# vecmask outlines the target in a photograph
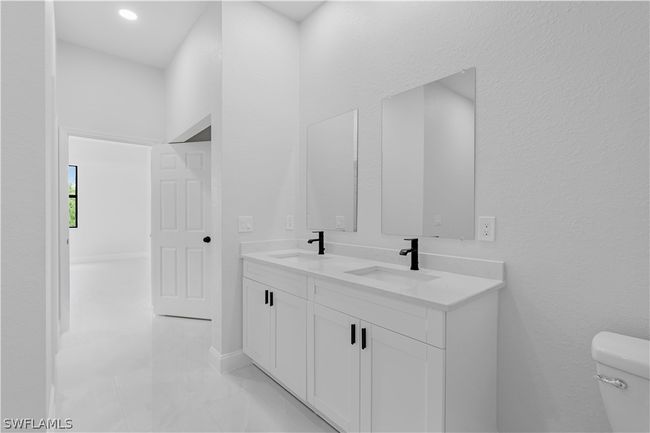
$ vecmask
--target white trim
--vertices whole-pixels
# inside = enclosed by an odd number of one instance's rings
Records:
[[[249,357],[244,354],[242,350],[231,352],[223,355],[215,348],[212,345],[209,350],[209,363],[215,370],[221,374],[225,374],[251,364],[253,364]]]
[[[180,143],[184,142],[198,133],[210,126],[211,126],[211,115],[209,114],[203,118],[184,132],[172,140],[170,140],[170,143]]]
[[[149,254],[146,252],[138,252],[134,253],[123,253],[117,254],[101,255],[78,257],[70,257],[70,263],[73,264],[91,263],[98,262],[117,261],[122,260],[139,259],[148,258]]]
[[[51,385],[50,389],[49,398],[48,419],[54,419],[56,414],[55,395],[55,386]]]
[[[59,336],[69,329],[70,319],[70,268],[69,245],[69,223],[68,176],[69,154],[69,138],[68,131],[63,127],[59,127],[58,134],[58,167],[57,184],[58,192],[57,196],[58,208],[58,256],[58,300],[59,306],[58,310],[59,332]]]

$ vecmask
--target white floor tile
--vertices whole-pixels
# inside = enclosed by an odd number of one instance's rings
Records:
[[[75,431],[168,431],[189,432],[246,431],[297,431],[330,432],[335,430],[253,365],[221,376],[210,367],[208,355],[211,322],[153,315],[150,301],[149,264],[144,259],[103,263],[73,265],[71,271],[71,329],[62,336],[57,360],[56,417],[72,418]]]

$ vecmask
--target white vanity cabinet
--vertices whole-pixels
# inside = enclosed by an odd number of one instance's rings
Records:
[[[405,431],[444,431],[444,367],[445,351],[375,325],[361,322],[362,330],[367,333],[365,349],[361,346],[360,380],[361,398],[361,407],[360,418],[362,431],[386,432]]]
[[[340,428],[347,431],[444,431],[444,350],[426,343],[428,318],[432,318],[437,326],[443,326],[439,316],[427,313],[427,308],[394,299],[379,297],[336,282],[313,279],[309,283],[308,329],[307,346],[308,402]],[[403,332],[410,332],[423,340],[423,342],[368,321],[370,319],[384,325],[391,325]],[[439,343],[439,329],[434,329],[434,337]]]
[[[304,399],[306,395],[306,349],[307,301],[294,295],[278,290],[274,290],[274,304],[271,308],[271,324],[269,328],[271,332],[271,345],[272,349],[271,364],[269,371],[298,396]]]
[[[271,320],[271,311],[268,303],[269,291],[267,287],[257,282],[245,278],[243,281],[243,316],[244,320],[243,337],[243,350],[252,360],[262,367],[268,369],[271,361],[271,334],[270,330]]]
[[[353,317],[321,305],[310,302],[308,308],[307,367],[307,381],[308,385],[307,400],[315,408],[344,431],[358,431],[360,423],[360,386],[360,346],[359,335],[360,321]]]
[[[444,369],[444,350],[439,349],[321,305],[309,303],[307,348],[308,401],[313,407],[345,431],[443,431]]]
[[[496,431],[496,367],[498,291],[490,290],[451,308],[444,308],[384,291],[369,289],[344,279],[328,278],[275,265],[244,259],[244,352],[258,365],[315,411],[340,430],[348,432],[359,431]]]
[[[307,302],[305,298],[289,292],[301,283],[300,277],[297,282],[289,274],[287,279],[273,277],[273,273],[261,278],[265,282],[260,282],[245,277],[243,281],[243,351],[258,365],[274,377],[299,398],[306,399],[306,348]],[[282,290],[276,286],[283,286],[283,281],[288,291]],[[306,284],[306,277],[302,283]]]

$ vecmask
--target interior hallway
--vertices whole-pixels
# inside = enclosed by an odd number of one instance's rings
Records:
[[[226,375],[219,375],[209,364],[210,322],[153,315],[150,299],[149,262],[143,259],[72,265],[71,270],[71,329],[62,336],[57,356],[56,417],[71,418],[76,431],[334,431],[332,428],[254,366],[245,367]]]

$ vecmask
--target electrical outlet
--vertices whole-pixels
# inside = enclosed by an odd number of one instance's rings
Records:
[[[294,230],[294,216],[290,214],[286,216],[285,230]]]
[[[478,239],[484,241],[488,241],[492,242],[495,241],[495,234],[496,218],[493,216],[481,216],[479,218]]]
[[[253,232],[253,217],[251,216],[239,216],[238,219],[238,230],[240,233],[249,232]]]
[[[345,217],[343,216],[336,216],[336,229],[345,229]]]

